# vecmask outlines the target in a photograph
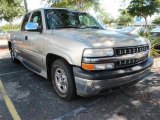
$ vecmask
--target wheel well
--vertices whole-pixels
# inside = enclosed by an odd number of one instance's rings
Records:
[[[54,54],[47,54],[46,60],[47,74],[49,80],[51,76],[50,75],[52,63],[58,59],[62,59],[66,61],[68,64],[67,60],[62,57],[59,56]]]
[[[8,42],[8,47],[10,51],[12,45],[11,42]]]

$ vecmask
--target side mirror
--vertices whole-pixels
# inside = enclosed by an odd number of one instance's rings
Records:
[[[38,27],[39,27],[38,23],[30,22],[28,22],[25,26],[25,30],[30,31],[38,31]]]

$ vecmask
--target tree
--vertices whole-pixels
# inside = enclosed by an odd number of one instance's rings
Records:
[[[99,0],[51,0],[49,1],[53,3],[52,6],[53,7],[59,7],[68,8],[75,9],[83,11],[86,11],[92,7],[96,10],[94,11],[98,11],[99,9]]]
[[[10,3],[14,2],[14,0],[0,0],[0,3],[4,3],[5,2]]]
[[[145,27],[147,27],[147,17],[150,16],[151,16],[155,13],[159,13],[160,11],[160,0],[131,0],[130,4],[127,9],[129,14],[132,16],[136,16],[143,17],[145,20]]]
[[[154,19],[152,23],[156,25],[160,25],[160,17],[158,17]]]
[[[119,12],[120,10],[120,15],[118,19],[116,20],[118,24],[118,25],[122,25],[129,26],[127,25],[133,22],[133,17],[128,13],[127,9],[120,9]]]
[[[28,12],[28,7],[27,2],[28,1],[24,0],[24,3],[25,11]]]
[[[127,14],[121,14],[117,20],[116,20],[118,24],[119,25],[123,25],[121,26],[125,25],[123,26],[129,26],[127,25],[133,22],[133,17]]]
[[[22,16],[23,12],[24,14],[24,10],[23,6],[21,6],[22,1],[20,0],[14,0],[14,2],[10,3],[9,4],[7,0],[0,0],[3,1],[3,4],[0,4],[0,15],[2,18],[3,19],[10,23],[11,24],[14,19],[19,17]]]
[[[109,24],[110,27],[111,23],[113,23],[115,21],[113,17],[103,10],[100,10],[99,13],[98,18],[105,24]]]

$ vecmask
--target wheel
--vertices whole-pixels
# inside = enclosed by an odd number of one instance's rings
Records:
[[[64,60],[63,59],[59,59],[54,62],[53,62],[51,70],[51,77],[54,88],[56,92],[62,99],[69,100],[73,99],[76,95],[76,91],[74,79],[72,69],[70,65]]]
[[[12,62],[17,63],[18,61],[19,60],[15,57],[15,53],[12,47],[12,45],[10,49],[9,49],[11,57]]]

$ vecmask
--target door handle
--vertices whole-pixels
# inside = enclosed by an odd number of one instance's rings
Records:
[[[25,36],[25,40],[28,40],[28,36]]]

